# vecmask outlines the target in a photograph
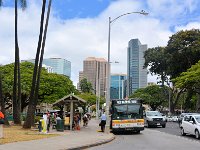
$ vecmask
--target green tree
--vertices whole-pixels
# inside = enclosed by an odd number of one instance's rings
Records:
[[[4,115],[5,117],[5,124],[8,125],[9,125],[9,123],[6,117],[5,108],[5,103],[3,95],[3,91],[2,88],[3,90],[2,79],[2,73],[1,64],[0,66],[0,108],[2,109],[0,109]]]
[[[73,92],[76,92],[75,88],[71,80],[67,77],[66,76],[53,73],[47,73],[46,69],[42,68],[41,74],[41,78],[39,94],[39,103],[45,102],[46,103],[52,103],[61,98]],[[21,79],[22,90],[21,94],[22,100],[22,110],[28,105],[29,101],[29,94],[31,90],[31,84],[32,80],[31,79],[33,72],[34,64],[33,64],[29,62],[22,62],[20,66],[22,71],[21,72],[22,81]],[[2,85],[3,83],[3,91],[4,99],[6,100],[6,104],[8,107],[10,102],[13,92],[12,94],[13,83],[12,85],[13,79],[13,73],[12,71],[14,67],[14,64],[9,64],[4,66],[3,66],[1,70],[2,72],[2,76],[3,80]]]
[[[189,69],[185,72],[181,73],[181,75],[173,80],[174,83],[177,88],[191,90],[198,94],[198,98],[196,107],[196,111],[200,112],[200,83],[200,60],[198,63],[194,65]],[[188,98],[188,102],[192,96],[192,94],[191,94],[189,100]]]
[[[129,97],[132,98],[138,98],[142,99],[144,104],[148,104],[152,109],[152,110],[156,110],[156,109],[167,101],[168,93],[167,91],[166,93],[168,87],[164,86],[165,87],[161,87],[158,85],[154,85],[150,86],[145,87],[147,88],[142,88],[137,90],[133,93],[134,94]]]
[[[92,84],[89,82],[88,82],[86,78],[85,78],[81,80],[80,83],[80,87],[82,92],[86,93],[90,93],[93,89]]]
[[[87,101],[87,105],[91,105],[89,106],[96,104],[97,96],[91,93],[82,93],[79,95],[78,96]]]
[[[145,50],[144,56],[145,60],[144,66],[145,68],[149,67],[149,70],[152,75],[154,75],[155,74],[160,76],[160,78],[161,82],[160,80],[162,87],[164,84],[164,82],[166,82],[168,78],[167,77],[166,71],[167,69],[167,54],[165,52],[165,48],[163,47],[157,47],[153,48],[149,48],[146,52]]]
[[[171,36],[167,46],[166,49],[166,53],[168,53],[168,59],[167,63],[168,67],[167,74],[171,76],[172,79],[178,77],[181,73],[186,71],[193,65],[197,63],[200,59],[200,30],[198,29],[193,29],[191,30],[181,31]]]

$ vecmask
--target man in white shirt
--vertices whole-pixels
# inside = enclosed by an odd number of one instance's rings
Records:
[[[101,131],[104,132],[105,130],[106,120],[106,116],[104,111],[101,117],[101,123],[100,121]]]

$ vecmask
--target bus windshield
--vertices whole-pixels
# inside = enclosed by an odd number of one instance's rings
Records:
[[[131,118],[129,119],[134,118],[140,118],[141,116],[140,104],[136,104],[132,105],[128,104],[130,105],[124,104],[126,105],[116,105],[114,106],[114,110],[113,114],[115,117],[126,118]]]

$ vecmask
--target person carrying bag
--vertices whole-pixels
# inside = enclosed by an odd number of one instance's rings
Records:
[[[4,124],[4,115],[0,110],[0,124]]]
[[[101,131],[104,132],[105,130],[106,121],[106,117],[105,112],[104,112],[101,117],[101,123],[100,121],[99,126],[101,126]]]

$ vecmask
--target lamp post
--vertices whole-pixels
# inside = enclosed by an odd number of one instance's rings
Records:
[[[142,10],[141,12],[132,12],[123,14],[117,17],[112,20],[110,16],[109,19],[109,23],[108,38],[108,63],[106,77],[107,77],[106,84],[106,92],[107,90],[106,95],[106,117],[107,115],[106,124],[106,130],[107,134],[109,131],[110,121],[109,117],[109,113],[110,97],[110,39],[111,27],[111,23],[112,23],[121,17],[127,15],[135,13],[144,15],[148,15],[148,13],[146,13],[146,12]]]

